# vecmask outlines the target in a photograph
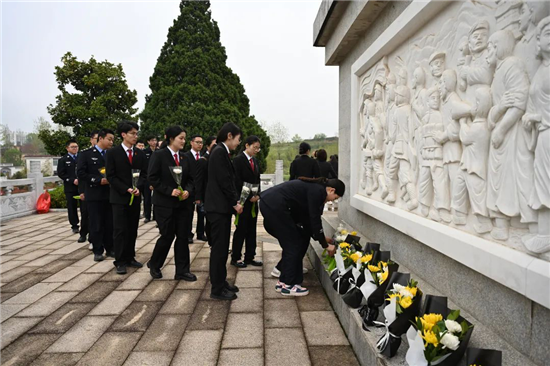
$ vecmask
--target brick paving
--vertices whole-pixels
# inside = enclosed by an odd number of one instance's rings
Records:
[[[357,360],[307,257],[303,265],[311,270],[305,276],[304,284],[310,288],[310,295],[302,298],[288,298],[274,292],[275,279],[269,273],[280,257],[280,247],[264,230],[259,218],[257,259],[264,260],[264,267],[249,267],[242,270],[228,265],[228,279],[240,287],[239,298],[234,302],[214,301],[209,298],[208,264],[210,251],[207,244],[196,240],[190,247],[193,272],[198,276],[198,282],[173,281],[175,269],[172,250],[163,271],[163,279],[153,281],[146,267],[138,270],[130,267],[126,275],[116,275],[111,260],[95,263],[87,245],[76,243],[78,235],[71,232],[64,212],[24,217],[1,223],[0,263],[1,365],[110,365],[270,365],[358,365]],[[136,248],[138,261],[146,263],[159,233],[153,222],[146,224],[141,221]]]

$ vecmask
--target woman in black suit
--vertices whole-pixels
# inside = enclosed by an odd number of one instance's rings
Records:
[[[208,179],[205,198],[205,209],[207,213],[207,219],[210,225],[211,236],[209,242],[211,246],[210,265],[211,298],[221,300],[233,300],[237,298],[236,294],[239,290],[237,286],[231,285],[226,281],[227,273],[226,264],[228,255],[231,227],[231,218],[233,213],[241,214],[244,208],[238,203],[239,197],[235,185],[235,174],[230,157],[230,151],[236,149],[240,143],[242,133],[239,127],[232,123],[225,123],[217,135],[217,145],[212,151],[208,165]]]
[[[190,272],[190,256],[187,235],[188,231],[186,215],[190,213],[189,206],[191,202],[188,198],[194,189],[189,158],[185,157],[181,152],[185,143],[186,132],[179,126],[173,126],[166,129],[166,140],[163,148],[156,150],[150,158],[148,180],[155,190],[152,199],[154,207],[154,213],[161,235],[156,244],[148,265],[152,278],[162,278],[161,268],[164,264],[172,243],[176,237],[174,248],[176,269],[175,280],[196,281],[196,276]],[[184,192],[180,191],[171,171],[172,166],[180,166],[182,170],[181,186]]]
[[[320,173],[319,166],[316,160],[309,157],[311,147],[307,142],[302,142],[299,147],[299,154],[291,164],[290,169],[290,180],[298,179],[299,177],[318,178],[320,177]]]
[[[244,204],[243,211],[239,216],[238,223],[233,236],[232,255],[231,265],[241,268],[247,267],[247,265],[262,266],[263,262],[254,260],[256,252],[256,231],[258,208],[259,195],[252,195]],[[258,194],[260,193],[260,172],[258,163],[255,157],[260,150],[260,139],[256,136],[249,136],[245,141],[245,148],[238,156],[233,159],[233,165],[236,177],[235,184],[238,193],[240,193],[245,182],[252,184],[258,185]],[[244,262],[241,262],[242,248],[246,240],[246,249]]]
[[[318,162],[320,170],[320,176],[328,179],[337,178],[337,175],[332,166],[331,163],[327,162],[327,154],[326,150],[322,149],[318,150],[317,151],[317,156],[316,158]]]

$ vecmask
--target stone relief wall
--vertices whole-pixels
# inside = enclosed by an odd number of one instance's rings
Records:
[[[359,132],[362,160],[359,193],[441,223],[535,254],[550,252],[550,2],[546,1],[500,1],[482,2],[454,2],[439,16],[368,70],[359,79]],[[550,253],[541,257],[550,260]]]

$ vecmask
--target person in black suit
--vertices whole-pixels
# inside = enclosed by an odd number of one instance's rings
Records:
[[[137,141],[139,126],[134,121],[122,121],[118,126],[118,134],[122,139],[122,144],[109,150],[106,155],[106,175],[110,185],[110,202],[112,204],[115,259],[114,263],[117,274],[127,274],[127,266],[141,268],[142,264],[135,260],[135,245],[139,223],[141,196],[138,186],[142,185],[147,176],[147,160],[143,151],[134,147]],[[134,173],[138,177],[133,177]]]
[[[80,237],[77,241],[80,243],[86,242],[89,231],[89,220],[88,205],[85,199],[85,188],[86,184],[83,180],[79,180],[78,188],[78,192],[80,196],[81,222],[81,226]],[[81,153],[88,150],[92,148],[97,144],[98,140],[98,135],[99,131],[95,130],[90,133],[90,148],[85,150],[81,151]],[[89,250],[93,250],[93,245],[91,239],[89,241]]]
[[[311,150],[311,146],[307,142],[302,142],[299,147],[299,156],[291,163],[290,170],[290,180],[298,179],[299,177],[316,178],[320,177],[320,171],[319,166],[316,160],[309,157],[309,154]]]
[[[263,266],[263,262],[254,260],[256,253],[256,233],[258,206],[259,195],[252,195],[244,204],[243,211],[239,216],[238,223],[235,231],[233,237],[231,260],[231,264],[242,269],[248,265]],[[235,172],[235,185],[237,192],[241,192],[244,182],[252,184],[258,185],[258,194],[260,193],[260,172],[258,163],[255,157],[260,150],[260,139],[256,136],[249,136],[245,141],[245,149],[238,156],[233,159],[233,165]],[[241,262],[242,248],[246,240],[246,250],[244,258],[244,262]]]
[[[78,180],[76,171],[77,165],[78,143],[73,139],[67,141],[66,146],[67,154],[62,156],[58,161],[57,169],[58,177],[63,180],[64,190],[67,202],[68,217],[73,233],[79,233],[78,203],[73,197],[78,195]]]
[[[200,224],[204,225],[204,230],[206,234],[200,240],[208,241],[208,237],[210,236],[210,226],[206,217],[204,206],[206,186],[208,181],[208,161],[212,150],[216,145],[216,136],[211,136],[206,139],[206,147],[203,154],[197,163],[197,170],[195,184],[195,198],[198,205],[202,207],[201,211],[203,211],[202,219],[198,215],[197,231]]]
[[[233,300],[237,298],[238,287],[230,284],[226,281],[227,276],[226,261],[227,263],[231,228],[231,218],[233,213],[242,214],[243,208],[238,201],[239,197],[235,187],[235,175],[230,157],[230,151],[236,149],[240,143],[242,133],[239,127],[232,123],[225,123],[217,135],[217,146],[213,149],[208,165],[208,180],[205,199],[205,208],[210,226],[210,232],[209,242],[211,246],[210,265],[211,298],[222,300]]]
[[[188,224],[188,240],[189,244],[193,244],[193,238],[192,225],[195,208],[196,206],[197,216],[197,230],[196,228],[197,240],[206,241],[204,234],[204,210],[202,205],[199,205],[194,193],[190,198],[192,204],[190,208],[191,212],[188,216],[189,223]],[[191,149],[184,154],[191,162],[192,174],[195,181],[197,180],[197,168],[198,162],[201,156],[201,151],[203,147],[203,140],[202,136],[196,134],[191,136]]]
[[[94,261],[100,261],[104,260],[103,253],[105,251],[108,256],[114,257],[113,244],[113,219],[112,210],[109,200],[110,193],[109,182],[105,176],[105,157],[106,151],[112,147],[114,140],[114,132],[109,129],[101,129],[98,134],[98,143],[92,148],[84,151],[79,154],[77,162],[77,171],[78,179],[84,183],[84,194],[89,213],[90,229],[90,240],[93,244]]]
[[[338,173],[338,156],[339,155],[335,154],[330,157],[330,163],[333,169],[336,174],[337,177]]]
[[[316,158],[318,162],[320,171],[320,176],[329,179],[337,178],[337,174],[336,173],[333,169],[331,164],[327,161],[327,154],[326,150],[322,149],[318,150],[317,151],[317,158]]]
[[[345,186],[343,182],[337,179],[328,180],[324,178],[313,179],[309,178],[299,178],[299,179],[283,183],[273,187],[261,194],[261,211],[264,221],[264,226],[267,232],[278,240],[283,250],[282,259],[279,265],[281,273],[275,289],[283,295],[288,296],[304,296],[309,293],[308,289],[301,286],[303,279],[302,263],[309,244],[310,236],[328,250],[329,255],[334,255],[336,249],[330,238],[325,237],[322,226],[321,217],[325,203],[342,197],[345,192]]]
[[[161,268],[164,264],[172,243],[176,237],[174,248],[176,271],[175,280],[196,281],[196,276],[190,272],[190,258],[189,245],[187,241],[188,221],[186,216],[190,212],[189,207],[191,203],[189,198],[194,189],[191,171],[191,160],[181,152],[185,143],[186,132],[179,126],[173,126],[166,129],[166,142],[162,148],[154,152],[150,160],[148,176],[149,181],[154,188],[153,202],[156,220],[158,224],[161,236],[157,241],[150,260],[147,265],[153,278],[162,278]],[[183,191],[179,190],[171,169],[175,166],[181,167],[181,186]]]
[[[149,180],[145,180],[141,188],[141,193],[143,197],[144,213],[144,223],[147,223],[151,221],[151,205],[152,187],[148,181]],[[152,135],[147,138],[148,147],[144,151],[147,161],[148,166],[150,159],[152,155],[157,149],[157,136]]]

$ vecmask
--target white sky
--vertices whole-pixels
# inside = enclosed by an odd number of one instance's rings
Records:
[[[32,131],[36,119],[41,116],[51,120],[45,107],[54,102],[58,91],[53,72],[65,52],[70,51],[80,60],[88,60],[92,54],[97,59],[122,64],[130,88],[137,90],[139,111],[143,109],[145,96],[149,91],[149,80],[170,26],[179,13],[179,1],[170,2],[2,2],[1,66],[2,70],[2,122],[14,130]],[[308,1],[277,2],[257,1],[242,2],[214,0],[211,7],[213,17],[220,27],[221,39],[228,56],[228,64],[241,79],[251,103],[251,112],[260,121],[284,123],[291,136],[296,133],[305,139],[321,132],[333,137],[337,130],[338,68],[324,66],[324,49],[312,47],[313,23],[321,1]]]

